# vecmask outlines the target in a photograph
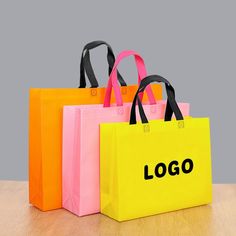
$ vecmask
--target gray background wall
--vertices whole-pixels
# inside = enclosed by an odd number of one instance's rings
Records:
[[[126,1],[121,0],[115,1],[64,1],[0,0],[0,136],[0,179],[14,179],[23,180],[27,179],[28,139],[28,91],[30,87],[74,87],[78,86],[80,53],[84,44],[95,39],[103,39],[110,43],[116,53],[124,49],[133,49],[137,51],[144,57],[149,74],[156,73],[160,74],[172,81],[176,89],[178,101],[187,101],[191,103],[191,112],[193,116],[209,116],[211,120],[213,175],[214,182],[236,182],[235,132],[235,102],[236,35],[235,26],[236,18],[235,9],[236,5],[234,1]],[[105,57],[106,51],[103,46],[92,53],[92,60],[97,74],[103,86],[107,83],[107,70]],[[131,83],[136,83],[137,74],[132,59],[126,59],[119,67],[124,77]]]

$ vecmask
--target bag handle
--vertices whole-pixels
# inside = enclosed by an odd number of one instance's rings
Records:
[[[138,72],[138,83],[139,85],[141,81],[146,75],[146,69],[143,58],[136,52],[132,50],[127,50],[123,51],[118,55],[113,67],[108,83],[105,95],[104,103],[104,107],[110,107],[110,106],[112,87],[114,90],[116,101],[117,106],[122,106],[123,102],[121,93],[117,80],[117,67],[120,62],[125,58],[130,56],[134,56],[136,65]],[[153,94],[152,90],[150,86],[148,86],[146,91],[150,102],[150,104],[156,104],[155,98]],[[141,93],[140,99],[142,99],[142,97],[143,93]]]
[[[79,88],[85,88],[86,86],[85,73],[86,71],[87,76],[92,88],[96,88],[99,86],[91,64],[90,56],[90,52],[89,51],[101,45],[106,45],[107,47],[107,59],[109,67],[109,71],[108,69],[109,75],[111,72],[115,61],[115,57],[112,49],[110,45],[104,41],[99,40],[97,41],[93,41],[85,45],[83,49],[81,58],[80,67],[80,84]],[[118,71],[117,70],[118,75],[118,79],[122,87],[123,86],[127,86],[126,82],[124,80]]]
[[[184,119],[182,114],[175,99],[175,91],[170,82],[161,76],[157,75],[150,75],[152,76],[148,76],[142,80],[138,89],[136,93],[132,104],[130,116],[130,124],[135,124],[137,123],[136,118],[136,111],[135,106],[136,108],[136,103],[138,102],[139,111],[142,123],[148,123],[148,120],[146,116],[141,102],[138,95],[139,93],[143,92],[148,85],[154,82],[163,83],[165,84],[165,86],[167,94],[167,104],[165,114],[165,121],[170,121],[173,114],[174,113],[177,120],[182,120]]]

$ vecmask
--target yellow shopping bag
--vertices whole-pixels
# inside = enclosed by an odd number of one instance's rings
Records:
[[[180,110],[175,100],[175,95],[174,90],[170,83],[162,77],[158,76],[147,76],[141,83],[134,99],[131,111],[130,123],[112,123],[100,125],[100,156],[101,210],[102,213],[116,220],[121,221],[157,214],[210,203],[212,199],[211,157],[210,136],[210,127],[208,118],[183,118]],[[146,117],[140,101],[138,97],[138,93],[143,92],[147,85],[152,82],[164,82],[167,90],[167,103],[165,115],[165,120],[158,120],[148,121]],[[137,101],[142,123],[136,123],[135,106]],[[173,113],[177,119],[171,120]]]

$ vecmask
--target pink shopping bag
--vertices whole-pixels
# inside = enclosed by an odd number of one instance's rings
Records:
[[[117,66],[123,58],[130,56],[134,56],[138,72],[138,83],[146,76],[146,71],[144,62],[140,55],[133,51],[123,51],[117,58],[109,79],[104,101],[104,104],[92,105],[64,106],[63,113],[63,173],[63,207],[68,210],[79,216],[91,214],[100,212],[99,162],[99,123],[116,122],[129,122],[131,103],[123,103],[120,89],[117,80]],[[166,101],[155,101],[155,98],[150,87],[147,87],[147,93],[150,103],[144,105],[145,113],[152,119],[159,119],[163,118],[166,105]],[[189,103],[179,103],[179,106],[184,116],[189,115]],[[110,105],[110,101],[112,89],[113,88],[116,99],[116,105]]]

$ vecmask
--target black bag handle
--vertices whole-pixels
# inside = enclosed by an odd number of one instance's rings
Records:
[[[146,116],[141,102],[139,97],[139,93],[144,92],[145,88],[151,83],[156,82],[165,84],[165,86],[167,94],[167,104],[165,114],[165,121],[170,121],[172,117],[173,113],[174,113],[177,120],[182,120],[184,119],[182,114],[175,99],[175,91],[170,82],[161,76],[157,75],[151,75],[146,77],[142,80],[136,93],[132,104],[130,116],[130,124],[135,124],[137,123],[136,118],[136,113],[135,106],[136,108],[136,103],[138,103],[139,111],[142,123],[148,123],[148,120]]]
[[[80,65],[80,84],[79,88],[85,88],[86,86],[85,73],[86,72],[88,78],[92,88],[96,88],[99,86],[91,64],[90,55],[89,50],[93,49],[101,45],[106,45],[107,47],[107,59],[109,67],[109,71],[108,69],[109,74],[109,76],[111,72],[115,61],[115,57],[112,49],[110,45],[104,41],[98,40],[99,41],[94,41],[89,43],[84,46],[82,53]],[[122,87],[123,86],[127,86],[126,82],[124,80],[118,71],[118,79]]]

